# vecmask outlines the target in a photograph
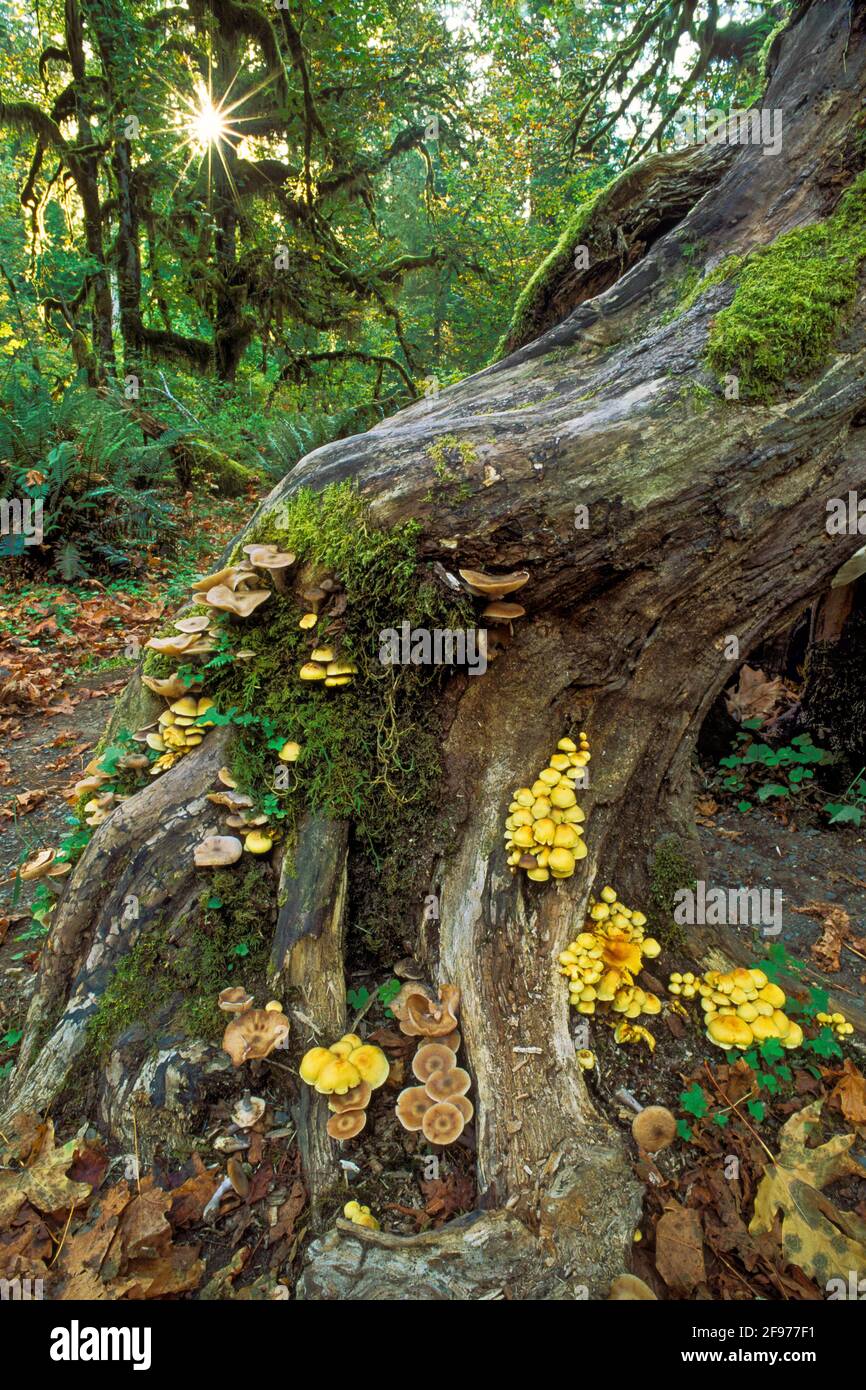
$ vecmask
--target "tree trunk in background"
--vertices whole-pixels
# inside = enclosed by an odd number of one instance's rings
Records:
[[[673,831],[698,858],[691,807],[690,758],[703,718],[735,669],[724,657],[725,638],[737,634],[741,660],[819,595],[861,538],[827,539],[825,500],[866,487],[866,355],[862,299],[844,346],[822,372],[771,406],[710,400],[698,414],[688,408],[690,384],[716,385],[702,364],[711,316],[731,300],[732,287],[722,283],[676,316],[688,251],[706,267],[828,213],[840,192],[851,124],[862,106],[866,60],[862,6],[853,32],[850,6],[841,2],[804,6],[786,36],[764,105],[785,110],[783,151],[771,158],[754,146],[719,153],[719,177],[689,215],[610,288],[503,362],[349,440],[313,452],[260,506],[258,524],[298,489],[353,478],[384,526],[420,517],[423,553],[448,568],[530,569],[516,641],[482,678],[463,682],[446,740],[442,802],[455,826],[452,849],[436,873],[440,921],[423,927],[417,906],[418,949],[434,982],[454,981],[463,991],[460,1025],[474,1082],[481,1211],[412,1241],[339,1227],[314,1244],[301,1294],[320,1297],[487,1296],[573,1298],[582,1285],[601,1297],[626,1258],[640,1196],[618,1138],[592,1108],[574,1060],[567,1001],[555,959],[578,927],[592,886],[613,880],[626,902],[646,903],[649,865],[659,839]],[[100,829],[76,869],[56,917],[28,1027],[37,1038],[60,1001],[72,999],[48,1040],[24,1049],[15,1082],[18,1104],[46,1104],[56,1094],[83,1033],[75,1003],[97,991],[86,953],[104,937],[119,887],[153,898],[149,855],[160,855],[166,815],[208,825],[200,788],[215,751],[207,739],[200,749],[126,804]],[[512,789],[537,776],[567,724],[587,729],[592,744],[591,787],[585,795],[587,858],[568,882],[532,885],[506,868],[500,837]],[[308,991],[292,1032],[297,1048],[340,1027],[332,1001],[344,999],[340,830],[310,826],[311,859],[295,914],[277,924],[277,966]],[[468,501],[426,500],[435,476],[431,446],[446,434],[472,446]],[[158,891],[163,919],[186,901],[189,877],[177,868]],[[307,1134],[303,1146],[316,1200],[330,1179],[316,1139]],[[589,529],[575,527],[575,506],[588,508]],[[483,486],[487,464],[501,479]],[[323,910],[312,936],[310,909]]]

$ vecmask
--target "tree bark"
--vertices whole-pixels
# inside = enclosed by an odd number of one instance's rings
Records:
[[[554,967],[596,884],[612,880],[627,902],[645,903],[654,845],[672,830],[699,856],[691,810],[690,757],[703,719],[733,671],[724,656],[726,635],[738,635],[741,660],[819,595],[861,538],[827,539],[825,500],[866,486],[866,355],[862,299],[844,341],[823,370],[770,404],[726,403],[703,363],[711,317],[731,300],[731,284],[719,284],[677,315],[688,249],[699,248],[701,270],[826,214],[839,196],[866,74],[863,13],[838,0],[802,7],[785,37],[765,104],[785,110],[784,150],[773,158],[751,145],[721,156],[719,177],[693,209],[613,285],[502,362],[356,437],[315,450],[260,506],[258,526],[298,490],[352,478],[384,526],[419,517],[424,556],[448,568],[530,569],[516,640],[481,679],[464,681],[451,705],[441,800],[455,826],[452,848],[438,869],[440,923],[418,927],[418,949],[434,982],[457,982],[463,993],[460,1023],[476,1098],[479,1213],[409,1242],[337,1229],[313,1246],[301,1294],[320,1297],[392,1297],[414,1279],[427,1297],[575,1298],[582,1287],[600,1297],[625,1263],[640,1196],[619,1140],[592,1107],[575,1064],[566,993]],[[160,836],[153,817],[200,815],[200,780],[216,753],[208,738],[198,752],[118,810],[94,837],[60,904],[34,1007],[35,1020],[70,989],[74,964],[104,932],[112,904],[99,899],[107,868],[133,883]],[[512,789],[533,780],[567,725],[588,730],[594,755],[585,806],[588,855],[569,882],[534,885],[507,871],[500,840]],[[310,872],[278,924],[275,963],[317,1041],[342,1024],[343,865],[340,828],[310,825]],[[45,1104],[58,1089],[56,1054],[65,1016],[45,1047],[23,1052],[15,1098]],[[464,481],[472,492],[436,488],[432,446],[446,435],[471,445]],[[318,1191],[330,1181],[313,1108],[300,1116],[308,1175]],[[159,888],[171,914],[186,892],[183,877]],[[714,394],[702,413],[687,408],[695,381]],[[589,527],[575,529],[577,505],[588,508]],[[499,481],[484,485],[487,464]]]

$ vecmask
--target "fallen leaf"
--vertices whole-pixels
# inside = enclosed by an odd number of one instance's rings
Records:
[[[781,1215],[781,1242],[784,1259],[823,1285],[832,1276],[847,1278],[848,1272],[866,1267],[866,1224],[852,1212],[838,1210],[822,1191],[831,1182],[848,1175],[864,1176],[864,1168],[849,1155],[856,1135],[838,1135],[814,1149],[806,1146],[812,1129],[819,1124],[824,1099],[819,1099],[792,1116],[779,1131],[780,1153],[774,1162],[768,1165],[755,1197],[754,1212],[749,1228],[751,1234],[770,1233]]]
[[[672,1290],[684,1296],[706,1280],[703,1246],[703,1232],[699,1213],[672,1200],[668,1203],[656,1227],[655,1238],[656,1266],[658,1273]]]
[[[866,1080],[850,1059],[846,1059],[843,1068],[843,1074],[829,1096],[829,1104],[840,1110],[845,1120],[852,1125],[866,1125]]]

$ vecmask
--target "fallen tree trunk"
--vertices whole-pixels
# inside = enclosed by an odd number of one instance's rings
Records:
[[[531,582],[519,595],[527,610],[513,643],[480,680],[456,679],[448,696],[440,806],[450,825],[449,842],[430,880],[439,900],[439,922],[422,922],[422,901],[410,905],[418,952],[433,982],[457,982],[463,993],[460,1025],[475,1089],[480,1214],[410,1243],[337,1231],[315,1246],[302,1292],[317,1297],[393,1296],[413,1279],[432,1296],[575,1298],[581,1288],[599,1297],[624,1263],[641,1197],[619,1140],[591,1106],[575,1064],[565,992],[554,963],[580,921],[592,886],[611,879],[627,902],[644,903],[656,845],[671,835],[697,860],[688,765],[703,718],[733,673],[726,640],[736,635],[740,661],[812,601],[861,539],[827,536],[826,500],[866,486],[866,354],[862,297],[822,367],[765,399],[727,400],[704,360],[712,320],[732,300],[734,284],[722,279],[681,309],[695,248],[704,271],[830,214],[855,172],[866,63],[863,11],[835,2],[801,6],[784,40],[764,104],[785,111],[784,149],[770,158],[756,145],[719,153],[719,177],[688,215],[609,288],[502,362],[359,436],[316,450],[264,501],[252,523],[258,537],[300,490],[352,479],[383,527],[420,518],[422,556],[442,569],[530,570]],[[77,868],[56,917],[30,1020],[44,1029],[21,1057],[12,1104],[47,1104],[64,1084],[58,1058],[81,1026],[69,1004],[56,1022],[57,1002],[77,998],[79,963],[104,934],[113,899],[102,900],[108,872],[139,881],[157,796],[181,818],[194,814],[208,739],[195,756],[128,802],[100,829]],[[342,1028],[341,940],[351,925],[339,828],[310,827],[307,875],[277,927],[276,976],[295,990],[295,1043]],[[507,870],[500,839],[512,788],[531,782],[567,726],[588,729],[593,751],[584,862],[569,882],[535,885]],[[309,1179],[320,1211],[334,1167],[322,1145],[318,1108],[297,1109]],[[180,911],[187,891],[182,881],[163,894],[162,913]],[[442,449],[452,456],[457,486],[440,486]]]

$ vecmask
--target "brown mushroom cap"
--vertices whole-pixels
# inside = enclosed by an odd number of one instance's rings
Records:
[[[158,678],[146,675],[141,676],[142,682],[154,693],[168,699],[176,699],[188,694],[190,689],[178,673],[174,673],[164,678]]]
[[[250,562],[254,567],[272,570],[280,570],[292,566],[295,562],[296,556],[290,552],[280,552],[273,548],[255,547],[249,554]]]
[[[443,1101],[432,1105],[423,1115],[421,1129],[428,1142],[440,1145],[447,1145],[455,1141],[463,1131],[465,1123],[464,1118],[459,1108],[447,1101]]]
[[[236,567],[228,566],[215,573],[203,577],[190,584],[193,592],[204,592],[218,585],[228,583],[234,576],[236,572]]]
[[[223,1036],[222,1047],[230,1056],[234,1066],[241,1066],[245,1061],[266,1057],[289,1036],[289,1019],[283,1014],[262,1009],[251,1009],[230,1021]]]
[[[471,1085],[471,1077],[463,1068],[453,1067],[449,1069],[434,1071],[425,1083],[425,1088],[430,1096],[436,1101],[443,1101],[450,1100],[453,1096],[466,1094]]]
[[[461,1044],[461,1036],[458,1030],[453,1032],[439,1037],[437,1039],[438,1044],[448,1047],[455,1055],[458,1052]]]
[[[649,1153],[655,1153],[669,1146],[676,1137],[677,1125],[675,1117],[665,1106],[649,1106],[640,1111],[636,1116],[632,1124],[633,1137],[640,1147]]]
[[[513,621],[524,616],[526,612],[525,608],[519,604],[506,602],[499,600],[493,600],[484,607],[481,618],[488,618],[503,621]]]
[[[57,851],[53,848],[46,848],[37,852],[37,854],[20,866],[18,870],[18,877],[26,881],[35,880],[49,873]]]
[[[622,1274],[612,1281],[607,1301],[617,1301],[656,1300],[656,1295],[643,1280],[631,1274]]]
[[[248,1197],[250,1189],[250,1182],[239,1159],[233,1156],[227,1162],[227,1175],[234,1191],[242,1198]]]
[[[202,632],[208,629],[211,621],[210,615],[200,614],[176,621],[174,625],[179,632],[187,634],[193,634]]]
[[[170,656],[180,656],[186,654],[197,641],[197,634],[188,634],[176,633],[163,637],[151,637],[146,644],[147,647],[162,654]]]
[[[468,569],[460,569],[459,573],[470,592],[479,596],[488,596],[492,598],[500,598],[521,588],[530,580],[529,571],[521,570],[509,574],[496,576]]]
[[[195,846],[193,854],[194,862],[197,867],[221,867],[233,864],[241,858],[243,851],[243,844],[237,837],[213,835],[207,837]]]
[[[330,1096],[328,1109],[334,1113],[341,1113],[348,1110],[364,1110],[368,1105],[372,1095],[372,1089],[368,1082],[362,1080],[359,1084],[353,1087],[343,1095],[334,1094]]]
[[[253,1003],[253,996],[248,993],[244,987],[238,986],[223,989],[218,996],[218,1003],[221,1010],[232,1013],[241,1013],[249,1009]]]
[[[272,595],[269,589],[234,591],[226,585],[222,584],[213,587],[206,592],[205,599],[211,606],[222,611],[227,611],[244,618],[248,617],[256,608]]]
[[[460,1110],[465,1123],[468,1124],[472,1119],[474,1115],[474,1107],[472,1103],[466,1095],[453,1095],[448,1098],[450,1103]]]
[[[413,982],[408,982],[390,1004],[392,1011],[400,1022],[400,1031],[409,1036],[444,1036],[456,1030],[457,1023],[456,1014],[460,993],[456,986],[446,984],[439,988],[439,1002],[433,1000],[423,987]]]
[[[423,1086],[405,1088],[399,1093],[396,1104],[396,1114],[401,1126],[410,1131],[417,1131],[421,1129],[424,1115],[433,1105],[433,1101],[427,1094]]]
[[[344,1141],[353,1138],[365,1127],[367,1120],[367,1112],[363,1109],[354,1109],[332,1114],[327,1123],[327,1132],[332,1139]]]
[[[412,1063],[412,1072],[420,1082],[426,1083],[433,1074],[442,1070],[451,1070],[454,1066],[454,1054],[450,1047],[442,1043],[430,1043],[420,1047],[416,1053]]]

